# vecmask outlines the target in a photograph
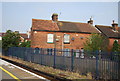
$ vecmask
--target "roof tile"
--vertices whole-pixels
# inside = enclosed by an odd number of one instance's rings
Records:
[[[35,30],[46,30],[61,31],[69,31],[80,32],[95,33],[99,33],[99,31],[97,31],[97,29],[93,26],[87,23],[82,23],[74,22],[62,21],[54,22],[51,20],[46,20],[36,19],[32,19],[32,29]]]
[[[99,25],[95,25],[96,28],[100,30],[103,34],[110,38],[120,38],[120,27],[118,28],[118,32],[115,32],[112,27],[113,26],[109,26]]]
[[[59,29],[56,23],[51,20],[46,20],[36,19],[32,19],[32,29],[39,30],[59,30]]]

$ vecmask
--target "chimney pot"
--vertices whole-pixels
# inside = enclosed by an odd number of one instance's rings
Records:
[[[88,24],[89,24],[93,25],[93,21],[91,17],[89,21],[88,20]]]
[[[113,23],[114,25],[114,21],[113,19]]]
[[[115,23],[114,19],[113,22],[112,26],[114,31],[118,31],[118,25],[119,24]]]

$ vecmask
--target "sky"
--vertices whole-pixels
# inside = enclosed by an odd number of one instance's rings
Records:
[[[118,22],[118,2],[86,2],[88,1],[84,2],[7,2],[7,0],[5,0],[1,3],[0,4],[0,14],[3,14],[1,15],[0,16],[0,25],[2,28],[2,32],[4,32],[9,29],[15,31],[26,32],[31,29],[32,23],[32,19],[40,19],[51,20],[51,15],[54,13],[58,13],[59,16],[58,20],[61,21],[65,21],[78,22],[87,23],[87,22],[91,16],[93,16],[92,17],[94,21],[94,25],[107,25],[111,26],[112,22],[112,20],[115,20],[115,22]]]
[[[120,28],[120,2],[119,0],[118,7],[118,22]]]

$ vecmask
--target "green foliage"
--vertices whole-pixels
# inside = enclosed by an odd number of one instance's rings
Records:
[[[30,46],[31,41],[23,41],[25,42],[20,42],[22,43],[18,46],[21,47],[30,47],[31,45]]]
[[[112,52],[113,50],[113,52],[117,52],[120,51],[120,46],[116,40],[115,40],[113,44]]]
[[[2,47],[4,50],[8,50],[8,48],[13,47],[18,47],[19,45],[20,39],[20,35],[17,33],[13,32],[10,30],[8,30],[4,36],[2,38]]]
[[[84,49],[90,51],[102,50],[106,50],[108,44],[108,40],[104,37],[99,34],[93,34],[88,38],[87,38],[86,42],[84,44]]]

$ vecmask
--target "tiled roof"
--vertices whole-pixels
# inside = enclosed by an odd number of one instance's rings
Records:
[[[28,35],[24,33],[20,33],[20,36],[26,39],[28,39]],[[7,33],[0,33],[0,36],[2,37]]]
[[[60,30],[63,31],[69,31],[82,32],[96,33],[99,33],[95,27],[87,23],[71,22],[61,21],[57,21],[59,22],[57,23],[59,27]]]
[[[0,33],[0,35],[1,37],[5,35],[7,33]]]
[[[59,29],[56,23],[51,20],[46,20],[36,19],[32,19],[32,29],[37,30],[35,29],[40,30],[59,30]]]
[[[110,38],[120,38],[120,27],[118,28],[118,32],[115,32],[112,27],[113,26],[107,26],[99,25],[95,25],[95,27],[99,30],[106,36]]]
[[[26,39],[28,38],[28,35],[24,33],[20,33],[20,36]]]
[[[74,22],[60,21],[56,22],[58,23],[51,21],[53,20],[46,20],[36,19],[32,19],[32,30],[46,30],[61,31],[67,31],[82,32],[95,33],[99,33],[95,27],[87,23],[82,23]]]

